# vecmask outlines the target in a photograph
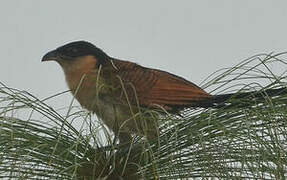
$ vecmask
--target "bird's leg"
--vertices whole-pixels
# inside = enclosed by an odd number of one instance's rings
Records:
[[[142,124],[140,124],[142,131],[143,134],[147,139],[150,142],[156,138],[159,137],[159,128],[158,130],[159,125],[157,119],[158,117],[153,114],[152,114],[148,112],[143,114],[140,123]]]
[[[124,145],[129,144],[132,142],[132,137],[129,133],[125,132],[119,132],[118,135],[120,145]]]
[[[114,124],[113,131],[115,135],[115,138],[114,143],[117,139],[119,140],[119,144],[122,145],[126,145],[131,143],[132,141],[132,135],[131,137],[130,133],[121,131],[120,128],[121,124],[120,126],[119,121],[117,117],[117,110],[115,106],[116,105],[113,105],[114,115]]]

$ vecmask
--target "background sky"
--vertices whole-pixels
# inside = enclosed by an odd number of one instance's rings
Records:
[[[259,53],[282,52],[287,50],[287,1],[279,0],[275,1],[265,0],[186,0],[175,1],[171,0],[146,0],[142,1],[130,0],[114,1],[108,0],[104,1],[88,0],[84,1],[62,0],[19,0],[17,1],[1,1],[0,10],[0,25],[1,29],[0,38],[1,59],[0,70],[0,81],[10,87],[28,91],[40,98],[44,98],[67,89],[62,70],[58,64],[51,62],[41,63],[42,56],[47,52],[66,43],[76,40],[84,40],[92,42],[111,56],[136,62],[142,65],[168,71],[181,76],[197,84],[213,72],[221,68],[233,66],[246,58]],[[53,102],[58,107],[67,106],[71,99],[71,94],[59,98]]]

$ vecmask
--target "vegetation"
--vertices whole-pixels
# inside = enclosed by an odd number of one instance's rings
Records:
[[[287,90],[275,96],[268,96],[265,90],[286,87],[286,75],[287,65],[284,59],[285,53],[278,54],[260,54],[247,59],[234,67],[217,71],[206,79],[201,86],[213,94],[252,92],[250,96],[239,98],[231,98],[226,106],[216,109],[186,109],[179,116],[166,114],[157,119],[160,123],[160,137],[151,142],[147,142],[145,138],[135,137],[132,144],[120,146],[114,140],[113,135],[93,116],[77,107],[70,105],[64,114],[48,105],[50,99],[56,100],[61,94],[41,100],[27,92],[7,87],[2,84],[0,91],[0,179],[96,179],[100,177],[108,179],[181,179],[195,178],[238,179],[246,178],[253,179],[287,179]]]

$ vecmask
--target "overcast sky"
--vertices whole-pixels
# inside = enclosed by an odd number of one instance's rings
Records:
[[[41,99],[67,89],[62,71],[59,65],[53,62],[41,63],[42,56],[50,50],[69,42],[76,40],[84,40],[89,41],[101,48],[111,56],[136,62],[142,65],[168,71],[181,76],[197,84],[213,72],[224,67],[231,67],[246,58],[259,53],[280,52],[287,50],[286,36],[287,32],[287,1],[279,0],[275,1],[267,0],[178,0],[150,0],[138,1],[134,0],[124,1],[94,1],[51,0],[47,1],[35,0],[20,0],[16,1],[1,1],[0,12],[1,31],[0,36],[1,61],[0,70],[0,81],[11,87],[29,91]],[[72,96],[68,95],[57,104],[61,106],[69,102]]]

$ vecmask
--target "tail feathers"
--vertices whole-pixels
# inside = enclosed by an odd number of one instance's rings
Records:
[[[255,99],[259,99],[263,100],[265,96],[272,97],[273,97],[284,94],[287,94],[287,87],[281,87],[283,88],[271,89],[263,90],[247,92],[239,93],[224,94],[218,95],[214,95],[207,99],[200,101],[196,102],[194,105],[194,107],[200,107],[207,108],[212,107],[216,108],[228,106],[233,105],[236,100],[241,100],[249,98]]]

